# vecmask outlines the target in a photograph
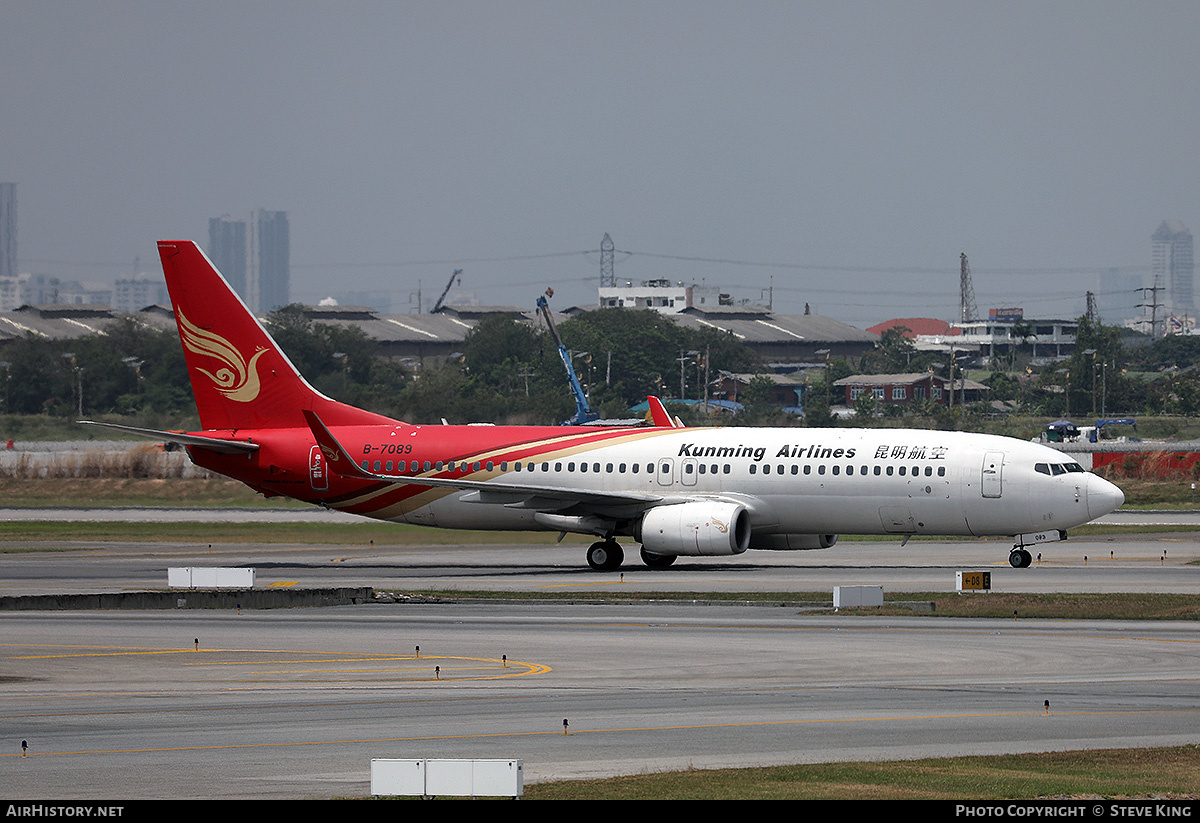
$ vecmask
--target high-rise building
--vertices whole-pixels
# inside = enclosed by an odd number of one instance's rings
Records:
[[[17,227],[16,204],[16,183],[5,182],[0,184],[0,277],[14,277],[18,274],[17,269]]]
[[[1098,279],[1097,310],[1102,321],[1111,325],[1122,325],[1125,321],[1138,315],[1139,306],[1146,302],[1142,288],[1143,282],[1141,275],[1130,273],[1120,268],[1110,268],[1101,272]]]
[[[1193,260],[1193,236],[1180,221],[1164,220],[1152,237],[1152,264],[1153,284],[1158,290],[1159,299],[1173,315],[1195,312],[1193,284],[1194,267]]]
[[[289,229],[286,212],[259,209],[247,220],[235,220],[227,215],[209,220],[209,257],[253,312],[269,311],[288,304],[290,289],[290,252]]]
[[[246,238],[247,223],[243,220],[235,220],[227,215],[209,219],[209,244],[208,253],[213,263],[235,291],[246,300],[248,296],[246,289],[247,281],[246,274],[248,254]]]
[[[259,209],[251,221],[251,265],[257,285],[259,310],[269,311],[289,304],[290,282],[290,253],[289,226],[286,211],[270,211]]]

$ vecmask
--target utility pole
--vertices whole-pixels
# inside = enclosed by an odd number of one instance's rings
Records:
[[[601,245],[601,261],[600,288],[611,288],[615,287],[614,257],[614,244],[608,233],[605,233]]]
[[[1151,337],[1155,339],[1158,335],[1157,309],[1161,307],[1157,297],[1160,287],[1156,280],[1154,285],[1150,287],[1144,287],[1140,289],[1144,300],[1148,291],[1151,294],[1150,303],[1138,304],[1138,307],[1151,309]]]

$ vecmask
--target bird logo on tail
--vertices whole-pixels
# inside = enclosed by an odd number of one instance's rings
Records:
[[[213,358],[225,365],[214,372],[198,367],[196,369],[211,379],[216,390],[231,400],[241,403],[250,402],[257,398],[260,390],[260,383],[256,367],[258,359],[266,352],[267,348],[259,348],[248,362],[226,338],[194,325],[179,311],[181,338],[186,348],[192,353]]]

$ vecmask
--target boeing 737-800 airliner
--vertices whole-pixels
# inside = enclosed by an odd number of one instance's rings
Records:
[[[1012,566],[1029,566],[1028,544],[1061,538],[1065,531],[1113,511],[1125,500],[1118,487],[1086,471],[1069,456],[1042,445],[991,435],[921,430],[679,427],[652,398],[654,426],[642,428],[417,425],[402,422],[332,400],[311,387],[193,241],[162,241],[159,249],[203,430],[187,434],[135,430],[185,445],[195,463],[243,482],[266,495],[287,497],[372,518],[446,528],[549,531],[595,535],[586,559],[594,569],[618,569],[625,559],[617,537],[632,537],[649,567],[667,566],[680,556],[732,556],[750,549],[797,550],[831,547],[839,534],[1013,536]]]

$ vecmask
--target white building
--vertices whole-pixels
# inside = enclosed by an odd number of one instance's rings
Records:
[[[676,314],[688,308],[702,308],[733,304],[731,296],[716,289],[694,285],[685,287],[681,281],[674,282],[664,279],[643,281],[637,287],[629,280],[623,286],[603,287],[599,288],[599,305],[603,308],[629,308],[654,310],[666,314]]]
[[[143,278],[117,279],[114,284],[111,305],[114,309],[124,312],[135,312],[152,305],[171,305],[165,282],[161,279]]]

